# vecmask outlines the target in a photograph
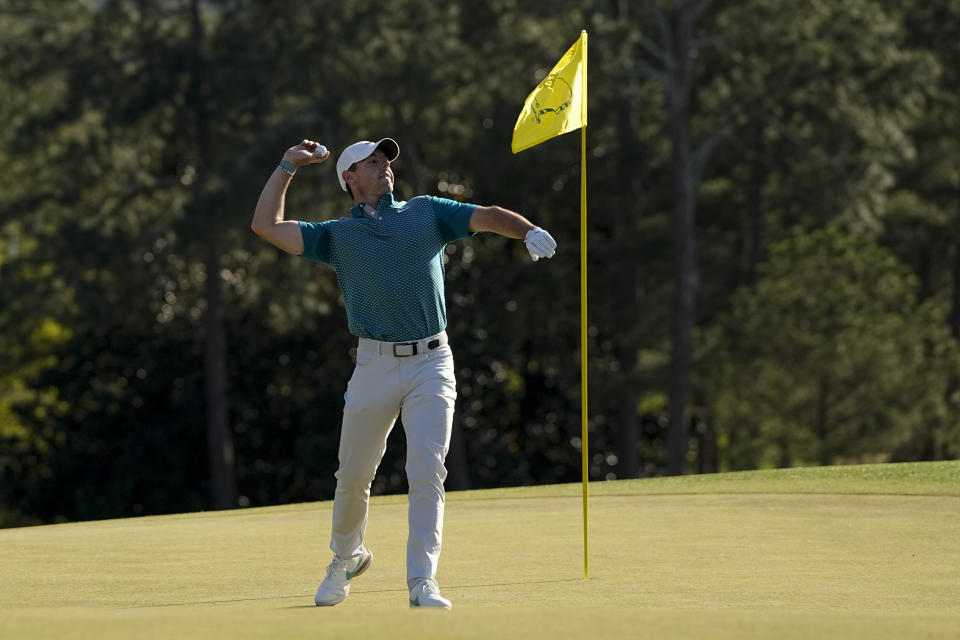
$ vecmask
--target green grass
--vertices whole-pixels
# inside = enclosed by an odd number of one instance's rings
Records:
[[[450,493],[440,578],[443,593],[455,602],[452,612],[408,610],[404,572],[406,525],[405,497],[391,496],[373,499],[367,542],[376,554],[373,568],[354,582],[352,596],[335,608],[315,608],[311,598],[328,560],[330,502],[266,508],[0,530],[0,638],[391,638],[732,638],[960,638],[960,462],[795,469],[590,484],[590,580],[583,580],[581,499],[579,484]]]

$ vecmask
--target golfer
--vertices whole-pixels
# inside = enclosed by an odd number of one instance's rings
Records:
[[[354,200],[348,217],[316,223],[285,220],[285,195],[295,171],[307,165],[325,162],[330,152],[309,139],[287,150],[262,191],[252,222],[253,231],[284,251],[332,266],[344,299],[349,331],[358,338],[356,365],[346,389],[332,520],[331,549],[335,555],[315,596],[317,606],[337,605],[347,597],[351,579],[369,569],[373,554],[363,546],[371,484],[385,450],[387,438],[397,418],[401,415],[407,443],[406,471],[409,485],[409,527],[406,564],[410,606],[451,608],[450,601],[442,597],[435,579],[441,547],[444,506],[445,458],[449,447],[456,394],[453,359],[446,335],[443,253],[446,244],[481,230],[523,240],[533,260],[552,257],[557,244],[549,234],[515,212],[496,206],[478,206],[425,195],[404,202],[393,199],[394,177],[391,165],[399,155],[399,145],[386,137],[376,142],[360,141],[341,152],[336,167],[340,185]]]

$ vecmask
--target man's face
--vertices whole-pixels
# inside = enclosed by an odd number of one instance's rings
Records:
[[[354,164],[352,169],[348,171],[348,183],[354,192],[375,196],[380,196],[393,191],[394,183],[394,175],[389,161],[383,151],[377,149],[368,157]]]

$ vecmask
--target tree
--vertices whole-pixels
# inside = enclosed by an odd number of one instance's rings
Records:
[[[580,478],[577,271],[579,136],[563,136],[513,157],[509,135],[523,99],[584,26],[591,32],[588,153],[590,212],[590,479],[664,474],[667,415],[695,436],[674,438],[674,463],[700,456],[699,470],[709,470],[712,425],[726,466],[821,459],[815,436],[794,443],[784,429],[729,416],[752,415],[716,374],[710,353],[729,353],[771,393],[790,393],[774,367],[760,371],[744,354],[765,346],[729,326],[758,284],[768,248],[833,224],[867,240],[876,235],[918,274],[919,300],[903,302],[921,316],[946,322],[955,262],[953,155],[955,134],[951,0],[917,10],[899,0],[853,0],[843,3],[561,1],[542,6],[515,0],[439,3],[416,0],[276,4],[250,0],[53,2],[0,1],[0,161],[0,501],[8,524],[323,499],[332,494],[340,411],[352,343],[332,271],[276,251],[248,231],[253,204],[281,152],[302,137],[319,138],[335,151],[358,138],[396,134],[404,150],[396,166],[400,199],[423,192],[520,210],[561,241],[556,259],[532,265],[519,243],[484,235],[452,244],[445,253],[448,309],[460,385],[450,479],[475,487],[574,481]],[[938,401],[889,376],[881,387],[918,400],[911,417],[893,401],[889,428],[876,415],[862,437],[826,441],[836,459],[889,455],[901,459],[957,455],[952,389],[941,385],[943,344],[919,319],[903,331],[921,333]],[[316,221],[343,216],[349,204],[328,165],[299,173],[287,201],[290,216]],[[373,491],[404,491],[402,430],[395,431]],[[227,484],[229,464],[212,473],[233,438],[236,502]],[[852,424],[826,395],[827,425]],[[841,339],[881,362],[885,356],[843,333]],[[697,356],[680,377],[684,335]],[[754,433],[774,453],[759,455],[745,444]],[[853,325],[858,309],[836,312]],[[866,333],[872,346],[888,335]]]
[[[760,265],[757,285],[737,291],[713,348],[708,385],[720,427],[724,467],[732,469],[887,460],[893,450],[908,439],[914,427],[942,410],[946,373],[954,369],[954,352],[943,324],[943,306],[917,300],[915,277],[888,251],[859,236],[832,228],[799,234],[772,247],[768,261]]]
[[[873,0],[856,1],[802,6],[789,3],[743,2],[727,5],[715,15],[715,27],[723,39],[709,57],[710,74],[701,96],[702,103],[723,104],[731,120],[730,143],[718,150],[717,166],[724,170],[707,178],[710,188],[702,203],[705,221],[716,220],[735,234],[704,259],[722,269],[735,268],[728,276],[732,286],[751,283],[768,243],[783,239],[798,224],[810,229],[837,221],[866,234],[881,230],[894,170],[913,159],[917,149],[908,132],[921,115],[927,89],[936,78],[937,66],[929,55],[906,47],[906,33],[896,15]]]
[[[906,45],[916,54],[928,56],[930,69],[939,72],[926,85],[923,99],[914,103],[923,114],[910,129],[909,134],[916,151],[897,171],[895,186],[890,198],[882,236],[883,242],[913,268],[918,278],[918,296],[949,306],[950,311],[946,319],[954,343],[960,342],[960,180],[955,169],[955,160],[960,150],[958,135],[960,131],[960,77],[956,71],[960,59],[953,44],[959,35],[960,4],[949,0],[927,3],[920,10],[908,4],[891,0],[883,3],[891,13],[899,17],[906,33]],[[949,413],[931,416],[897,452],[897,459],[942,459],[960,457],[960,429]],[[960,380],[952,374],[946,390],[945,403],[955,410],[959,400]]]
[[[687,0],[674,3],[674,12],[669,16],[657,1],[650,3],[659,31],[659,43],[655,44],[641,35],[640,43],[658,61],[656,66],[642,64],[640,68],[657,77],[663,84],[667,95],[673,198],[674,297],[671,336],[671,361],[669,379],[669,426],[667,448],[667,472],[672,475],[685,474],[689,441],[689,429],[687,414],[693,358],[693,329],[695,321],[697,281],[695,227],[694,217],[696,193],[708,156],[723,134],[722,127],[698,146],[692,141],[690,129],[691,111],[690,103],[695,75],[693,64],[697,51],[705,45],[697,31],[698,21],[710,0]]]

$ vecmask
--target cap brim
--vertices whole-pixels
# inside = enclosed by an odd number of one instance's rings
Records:
[[[399,147],[396,141],[390,138],[383,138],[378,142],[375,150],[378,149],[382,150],[389,161],[392,162],[399,156]]]

